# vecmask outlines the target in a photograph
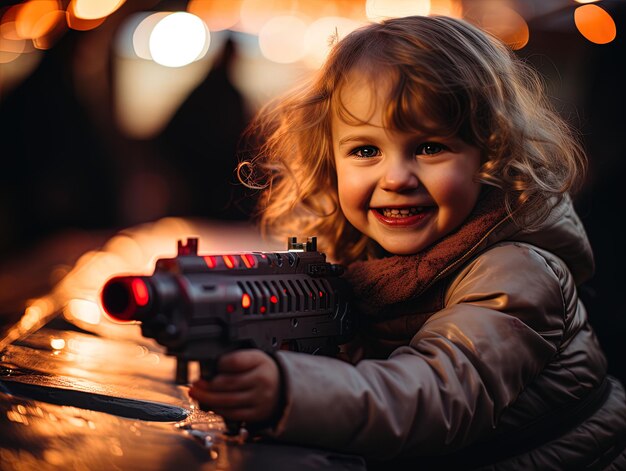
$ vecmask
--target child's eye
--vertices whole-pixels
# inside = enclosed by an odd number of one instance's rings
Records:
[[[368,158],[375,157],[381,155],[380,151],[377,147],[373,146],[361,146],[354,149],[349,154],[357,157],[364,158]]]
[[[447,147],[441,144],[434,142],[427,142],[418,146],[416,150],[416,155],[435,155],[447,149]]]

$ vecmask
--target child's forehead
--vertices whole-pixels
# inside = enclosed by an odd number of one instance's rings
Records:
[[[339,96],[343,97],[357,95],[361,96],[362,98],[367,97],[373,98],[382,95],[388,94],[391,87],[391,84],[389,80],[363,75],[356,73],[351,73],[338,87],[337,91]]]
[[[392,71],[382,70],[378,73],[363,69],[353,68],[343,79],[338,85],[334,93],[335,100],[336,104],[350,102],[367,102],[372,104],[383,101],[388,101],[391,95],[392,90],[396,85],[398,78]]]
[[[344,78],[335,91],[333,99],[333,118],[352,125],[367,124],[390,129],[423,132],[442,129],[440,117],[433,113],[436,103],[426,104],[422,95],[415,89],[398,93],[400,75],[391,68],[382,68],[377,71],[358,68],[353,68]]]
[[[365,122],[372,122],[377,121],[382,125],[380,118],[380,112],[383,105],[388,99],[390,95],[391,83],[387,80],[357,73],[353,71],[345,78],[335,91],[333,95],[333,104],[332,108],[334,117],[346,122],[358,121]]]
[[[340,87],[353,84],[357,84],[364,86],[387,89],[397,83],[400,78],[400,74],[397,68],[384,64],[364,60],[360,60],[349,69],[342,74],[342,78],[339,83]]]

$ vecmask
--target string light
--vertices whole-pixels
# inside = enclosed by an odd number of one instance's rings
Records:
[[[587,4],[576,8],[574,15],[575,24],[580,33],[589,41],[596,44],[606,44],[612,42],[615,38],[617,32],[615,22],[609,13],[598,5]]]

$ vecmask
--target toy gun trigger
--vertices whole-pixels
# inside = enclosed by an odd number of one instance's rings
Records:
[[[183,359],[179,357],[176,357],[176,362],[175,383],[181,385],[185,385],[189,383],[189,360]],[[199,361],[201,379],[209,381],[217,374],[217,364],[219,357],[210,359]]]

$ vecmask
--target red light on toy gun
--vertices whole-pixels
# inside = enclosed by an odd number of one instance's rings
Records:
[[[112,278],[108,281],[103,288],[101,295],[102,306],[107,314],[114,319],[120,321],[129,321],[138,320],[138,311],[148,305],[150,301],[150,292],[147,283],[142,277],[126,276]]]
[[[149,298],[148,289],[146,284],[143,280],[139,278],[132,279],[131,286],[135,302],[139,306],[144,306],[148,304]]]

